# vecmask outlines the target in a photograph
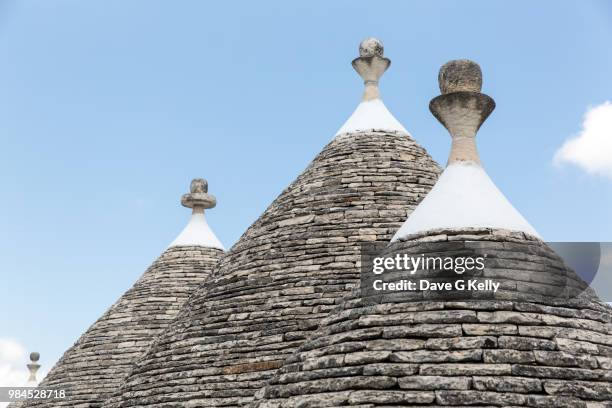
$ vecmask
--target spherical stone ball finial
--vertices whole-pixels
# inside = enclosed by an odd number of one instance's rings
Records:
[[[30,353],[30,360],[33,362],[37,362],[40,358],[40,354],[37,352],[34,352]]]
[[[383,57],[384,53],[384,47],[381,41],[373,37],[369,37],[361,42],[359,46],[359,53],[360,57],[372,57],[374,56]]]
[[[190,192],[193,193],[207,193],[208,191],[208,183],[205,179],[199,178],[192,180],[190,186]]]
[[[471,60],[463,59],[459,60],[453,60],[448,62],[441,67],[439,72],[438,79],[440,90],[442,94],[458,92],[480,92],[482,87],[482,72],[479,65]]]

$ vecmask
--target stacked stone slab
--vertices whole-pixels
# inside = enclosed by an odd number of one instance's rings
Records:
[[[434,231],[394,243],[387,252],[420,254],[434,251],[437,256],[452,255],[462,248],[488,254],[486,274],[503,283],[494,299],[434,299],[424,292],[409,301],[391,299],[373,304],[357,290],[333,313],[327,318],[320,329],[289,358],[251,406],[259,408],[332,407],[481,406],[504,406],[594,408],[612,406],[612,330],[610,309],[588,289],[575,298],[558,292],[563,288],[576,289],[574,294],[584,289],[578,277],[565,267],[561,259],[538,238],[518,232],[503,230],[472,229],[468,231]]]
[[[441,406],[540,407],[603,408],[612,406],[612,315],[610,307],[601,301],[578,275],[538,237],[526,231],[481,227],[453,227],[452,222],[443,229],[431,228],[397,236],[381,254],[386,257],[407,254],[447,259],[466,256],[485,259],[485,268],[470,277],[495,280],[501,286],[497,292],[428,291],[382,292],[369,291],[366,282],[329,315],[321,326],[285,363],[250,406],[254,408],[375,407]],[[477,130],[494,107],[493,99],[480,93],[480,68],[470,61],[453,61],[440,71],[442,97],[435,98],[430,105],[434,114],[450,131],[453,141],[449,165],[480,166],[474,139]],[[442,185],[442,191],[454,191],[455,197],[436,196],[433,200],[425,199],[413,213],[420,221],[409,218],[400,231],[410,231],[416,225],[437,224],[441,222],[418,210],[439,207],[435,200],[454,199],[453,204],[462,204],[461,193]],[[449,282],[462,278],[438,268],[418,270],[420,277],[432,282]],[[519,225],[530,232],[533,228],[508,209],[511,219],[479,218],[477,214],[472,219],[498,225]],[[492,195],[477,197],[486,202],[500,203],[498,191],[483,190]],[[390,277],[408,277],[404,271],[392,271]],[[364,274],[372,272],[364,267]]]
[[[405,131],[387,127],[368,128],[368,117],[353,118],[364,128],[343,131],[335,137],[288,188],[284,190],[257,221],[250,227],[219,264],[205,287],[200,288],[183,309],[176,320],[138,363],[115,397],[106,403],[104,407],[238,407],[249,403],[255,394],[328,314],[338,300],[357,286],[359,278],[360,248],[361,243],[388,241],[410,212],[433,185],[440,171],[436,163]],[[365,101],[374,100],[377,110],[391,117],[378,98],[376,82],[388,64],[377,41],[370,40],[361,45],[361,56],[354,64],[360,73],[367,72]]]
[[[54,366],[38,387],[66,390],[66,399],[31,400],[21,406],[32,407],[99,407],[127,376],[134,361],[146,351],[152,342],[168,325],[176,315],[191,293],[203,282],[224,252],[217,241],[211,242],[206,235],[203,241],[186,245],[170,246],[144,273],[133,286],[90,327]],[[194,209],[194,213],[203,213],[203,209],[214,206],[214,197],[206,193],[206,181],[197,178],[192,184],[192,192],[183,196],[183,204]]]

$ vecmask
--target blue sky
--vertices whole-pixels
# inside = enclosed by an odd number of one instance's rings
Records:
[[[575,165],[555,165],[553,158],[564,141],[580,133],[585,112],[612,99],[612,53],[608,52],[612,29],[612,3],[604,1],[347,1],[259,2],[26,0],[0,2],[0,181],[3,189],[0,216],[1,273],[0,338],[13,338],[29,350],[40,350],[42,365],[50,365],[146,268],[182,230],[190,213],[178,203],[193,177],[206,177],[219,205],[207,214],[210,225],[228,248],[327,143],[357,105],[363,89],[350,65],[360,40],[368,36],[380,37],[393,64],[380,83],[386,105],[438,162],[445,163],[451,138],[428,111],[429,100],[438,94],[437,71],[449,59],[470,58],[480,63],[484,74],[483,91],[496,99],[497,108],[478,134],[481,157],[492,179],[544,238],[561,241],[612,241],[612,178],[587,172]]]

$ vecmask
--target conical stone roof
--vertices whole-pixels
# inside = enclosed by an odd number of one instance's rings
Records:
[[[127,376],[134,361],[144,353],[158,334],[170,323],[189,296],[204,280],[223,254],[217,239],[211,240],[210,229],[196,230],[191,229],[191,236],[196,242],[174,244],[164,251],[129,290],[95,322],[59,360],[40,384],[41,388],[53,388],[66,391],[66,399],[31,400],[22,406],[31,407],[99,407],[110,394],[118,388],[123,379]],[[183,205],[193,209],[194,214],[203,214],[205,208],[214,208],[215,198],[207,193],[207,184],[205,180],[197,179],[191,183],[191,193],[183,195]]]
[[[245,233],[219,264],[205,287],[199,289],[166,332],[156,340],[154,347],[139,362],[116,396],[104,407],[151,407],[155,406],[208,407],[235,407],[247,404],[281,364],[319,324],[338,300],[358,284],[361,243],[388,241],[410,212],[433,185],[440,171],[436,163],[408,134],[386,120],[368,125],[367,118],[359,117],[360,130],[339,133]],[[373,52],[366,46],[381,44],[373,39],[362,44],[359,57],[352,63],[366,81],[365,103],[379,99],[377,81],[389,64],[380,46]]]
[[[610,308],[599,300],[588,290],[575,298],[568,298],[563,289],[581,291],[584,286],[553,251],[535,237],[505,230],[473,229],[469,231],[435,231],[395,243],[388,249],[388,254],[406,253],[421,254],[433,251],[438,256],[452,255],[461,249],[488,254],[486,273],[503,285],[493,299],[437,299],[422,291],[411,298],[390,298],[371,304],[361,290],[355,291],[290,358],[261,392],[250,408],[345,407],[482,406],[567,407],[575,408],[608,407],[612,398],[612,332]]]
[[[370,265],[364,267],[361,286],[345,299],[339,307],[326,318],[320,328],[292,355],[258,394],[250,408],[344,407],[497,406],[599,408],[612,406],[612,315],[610,307],[600,301],[576,273],[568,268],[560,257],[532,233],[529,224],[520,224],[526,230],[455,226],[444,229],[425,228],[422,232],[398,236],[381,254],[381,259],[400,259],[404,253],[418,259],[462,260],[465,267],[467,257],[484,262],[484,269],[471,273],[457,269],[448,271],[441,266],[414,268],[416,275],[392,267],[373,278],[409,288],[407,281],[415,281],[415,289],[370,290],[376,283],[366,277],[375,274]],[[465,126],[472,123],[472,131],[464,133],[457,149],[455,126],[447,125],[454,139],[449,164],[479,165],[472,137],[493,108],[477,89],[461,89],[445,92],[449,85],[441,80],[441,90],[450,95],[447,113],[431,109],[444,124],[449,112]],[[476,281],[484,284],[488,281],[499,285],[498,290],[434,290],[419,285],[422,280],[437,284]],[[450,64],[451,72],[442,71],[461,87],[474,83],[475,64],[468,61],[455,61]],[[502,218],[489,219],[496,223],[508,222]],[[477,206],[464,211],[479,211]],[[491,202],[500,203],[495,195]],[[491,197],[479,196],[486,202]],[[468,179],[458,182],[468,185]]]

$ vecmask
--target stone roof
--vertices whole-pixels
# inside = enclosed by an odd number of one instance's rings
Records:
[[[396,236],[393,243],[374,255],[382,259],[402,259],[402,254],[422,259],[461,260],[483,261],[483,269],[449,271],[439,263],[431,268],[422,265],[411,272],[394,267],[375,275],[371,265],[364,261],[360,286],[327,317],[316,332],[287,360],[249,406],[253,408],[341,407],[472,406],[504,406],[592,408],[612,406],[612,315],[610,307],[598,300],[592,289],[545,243],[527,231],[450,225],[445,229],[428,228],[417,233]],[[443,96],[434,99],[448,108],[445,112],[434,108],[433,113],[449,130],[454,140],[448,165],[480,165],[474,139],[477,130],[494,106],[492,99],[480,93],[480,68],[470,61],[453,61],[442,68],[440,86]],[[394,289],[372,290],[375,282],[394,283]],[[463,290],[468,281],[480,282],[485,288]],[[396,290],[410,280],[415,284],[411,290]],[[497,290],[486,289],[486,281],[498,285]],[[450,289],[429,289],[431,283]],[[468,207],[464,211],[477,211],[478,207]],[[453,197],[444,197],[454,205]],[[489,197],[474,197],[486,201]]]
[[[85,332],[71,348],[67,350],[39,385],[39,387],[53,387],[66,390],[67,399],[31,400],[20,406],[33,407],[99,407],[112,391],[116,390],[127,375],[134,361],[144,353],[158,334],[165,328],[176,315],[189,296],[204,280],[223,254],[222,250],[213,247],[190,245],[168,247],[161,255],[144,273],[132,287],[124,294]],[[91,282],[95,285],[95,276]]]
[[[386,128],[378,128],[338,134],[290,186],[286,188],[232,248],[215,269],[211,278],[190,300],[174,322],[136,366],[115,397],[105,403],[104,407],[200,406],[233,407],[247,404],[286,358],[292,354],[329,312],[337,301],[359,283],[360,244],[371,242],[387,242],[406,217],[433,185],[440,171],[436,163],[406,132]],[[361,56],[354,65],[366,83],[365,100],[378,99],[377,81],[388,64],[381,51],[377,54]]]
[[[464,231],[435,231],[391,244],[386,254],[408,252],[416,254],[431,251],[432,243],[437,243],[435,254],[453,256],[460,247],[487,254],[487,276],[498,278],[503,288],[491,299],[438,299],[423,291],[410,300],[389,298],[371,304],[360,290],[354,291],[337,310],[327,317],[319,330],[292,355],[250,406],[254,408],[342,407],[468,406],[585,407],[608,407],[612,398],[612,340],[611,309],[597,298],[579,279],[548,246],[534,236],[501,230],[473,229],[467,239]]]

